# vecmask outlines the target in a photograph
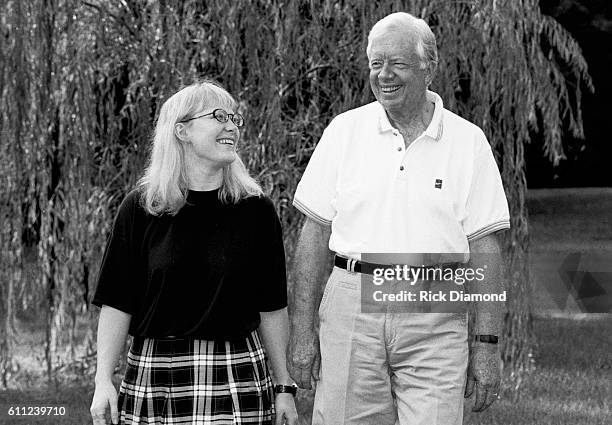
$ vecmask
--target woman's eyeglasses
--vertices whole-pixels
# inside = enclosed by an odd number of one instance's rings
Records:
[[[187,119],[178,121],[182,123],[186,122],[203,117],[212,115],[215,119],[221,123],[227,123],[230,119],[238,128],[243,127],[245,122],[243,116],[239,114],[235,113],[236,114],[231,114],[220,108],[218,108],[209,113],[204,114],[200,115]]]

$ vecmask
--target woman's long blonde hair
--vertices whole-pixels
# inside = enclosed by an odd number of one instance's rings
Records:
[[[161,109],[156,124],[152,148],[144,176],[138,181],[138,186],[142,192],[142,198],[145,209],[151,214],[158,215],[166,213],[174,215],[185,205],[188,189],[188,183],[185,169],[184,152],[182,144],[175,135],[175,125],[180,121],[190,117],[209,106],[218,106],[232,110],[236,109],[237,103],[233,97],[215,81],[204,80],[183,88],[166,100]],[[223,168],[223,178],[218,198],[225,203],[237,203],[240,199],[250,196],[258,196],[263,193],[261,187],[249,174],[238,154],[235,160]]]

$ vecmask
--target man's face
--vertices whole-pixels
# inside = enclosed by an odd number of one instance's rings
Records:
[[[414,105],[424,98],[427,87],[428,69],[421,69],[421,60],[416,50],[416,36],[407,31],[393,28],[379,30],[372,39],[368,56],[370,72],[369,77],[371,88],[376,98],[388,113],[400,113],[406,110],[414,109]]]

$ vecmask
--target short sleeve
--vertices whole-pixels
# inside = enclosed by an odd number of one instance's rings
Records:
[[[256,262],[258,273],[257,303],[259,312],[275,311],[287,307],[287,286],[284,245],[281,224],[272,201],[268,198],[264,197],[262,201],[260,220],[258,224],[258,238],[259,242]]]
[[[336,213],[334,206],[334,200],[336,196],[337,169],[340,161],[339,148],[340,143],[334,136],[333,126],[334,121],[324,132],[311,157],[304,173],[297,187],[293,202],[294,206],[304,214],[320,224],[329,226]]]
[[[133,193],[126,197],[120,206],[114,221],[112,229],[107,241],[105,250],[98,275],[96,290],[92,300],[92,304],[100,307],[107,305],[132,315],[135,309],[135,282],[136,256],[133,248],[133,226],[138,199],[137,194]]]
[[[491,149],[483,133],[484,145],[477,155],[474,164],[471,184],[466,207],[466,216],[462,223],[465,235],[469,241],[475,240],[487,235],[510,227],[508,204],[505,194],[500,174]]]

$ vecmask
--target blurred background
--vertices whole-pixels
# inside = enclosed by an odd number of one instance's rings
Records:
[[[441,95],[447,108],[483,127],[496,156],[511,209],[512,229],[504,234],[510,295],[503,351],[504,397],[484,414],[471,415],[466,403],[466,424],[606,424],[611,422],[612,340],[609,299],[612,251],[612,174],[604,162],[610,157],[610,123],[605,102],[610,95],[612,5],[604,0],[419,0],[407,1],[275,0],[197,1],[159,0],[0,0],[0,135],[0,423],[88,423],[95,367],[95,329],[98,311],[89,305],[102,252],[117,206],[142,174],[156,114],[165,99],[183,85],[205,76],[220,81],[239,101],[248,123],[238,152],[275,203],[283,224],[288,262],[302,217],[291,205],[294,189],[324,128],[335,115],[373,100],[367,80],[366,39],[370,26],[389,12],[408,11],[427,20],[437,37],[441,64],[431,88]],[[8,407],[44,404],[66,407],[65,418],[9,417]],[[298,399],[303,424],[308,423],[313,394],[303,391]],[[124,358],[117,367],[117,383],[124,370]]]
[[[527,164],[527,179],[529,188],[608,187],[612,187],[612,173],[606,163],[607,159],[612,155],[612,145],[609,141],[609,135],[612,128],[612,122],[608,116],[608,110],[604,102],[612,92],[612,82],[609,76],[612,64],[612,15],[610,2],[603,0],[541,0],[540,5],[542,12],[555,18],[572,36],[577,42],[587,63],[595,90],[591,92],[585,91],[582,100],[582,109],[585,135],[584,139],[574,138],[567,134],[563,135],[566,148],[566,160],[560,162],[556,167],[541,154],[541,145],[532,142],[526,150]]]

